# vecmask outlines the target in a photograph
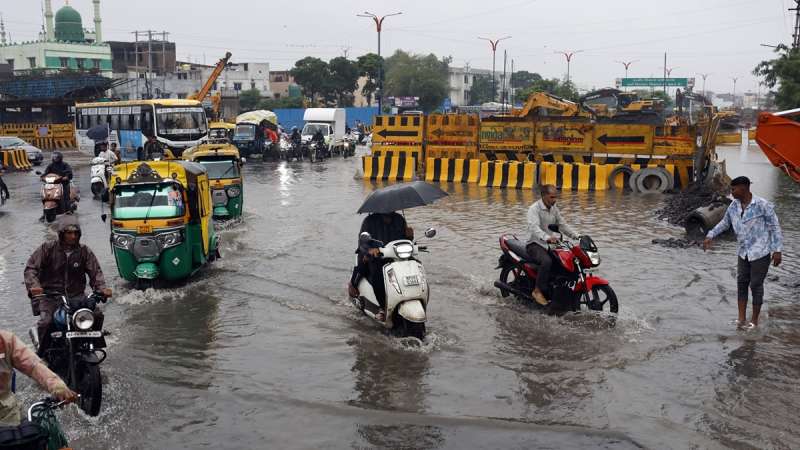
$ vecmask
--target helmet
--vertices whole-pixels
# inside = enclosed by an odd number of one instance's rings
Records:
[[[296,131],[298,128],[297,126],[293,126],[291,129],[292,131]]]
[[[65,214],[59,219],[58,226],[58,231],[59,239],[63,239],[63,234],[68,231],[76,231],[79,239],[81,236],[81,230],[80,225],[77,219],[74,215],[70,214]]]
[[[59,151],[54,151],[52,155],[52,162],[57,163],[61,163],[63,160],[63,154]]]

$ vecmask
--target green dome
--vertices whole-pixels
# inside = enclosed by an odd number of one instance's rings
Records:
[[[85,37],[82,24],[82,18],[78,11],[67,5],[58,10],[55,15],[55,39],[61,41],[66,41],[81,42],[85,41]]]

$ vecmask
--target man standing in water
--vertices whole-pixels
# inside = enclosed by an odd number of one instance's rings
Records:
[[[781,262],[782,238],[780,226],[772,204],[764,199],[750,193],[750,180],[743,175],[732,180],[731,187],[734,200],[729,206],[721,222],[709,231],[703,243],[704,250],[711,248],[712,240],[731,227],[736,234],[738,243],[737,291],[738,305],[738,326],[745,325],[749,286],[752,293],[752,325],[757,327],[764,293],[763,284],[771,261],[774,266],[778,266]]]

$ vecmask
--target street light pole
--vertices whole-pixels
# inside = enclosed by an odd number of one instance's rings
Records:
[[[577,50],[572,52],[564,51],[556,51],[555,53],[559,54],[559,53],[565,56],[567,63],[567,69],[566,84],[569,85],[570,81],[570,63],[573,56],[577,53],[582,52],[582,50]]]
[[[732,99],[734,109],[736,106],[736,82],[738,81],[738,77],[731,77],[731,78],[733,81],[733,97]]]
[[[385,18],[402,14],[402,12],[398,12],[382,16],[378,16],[372,13],[366,11],[362,14],[357,14],[358,17],[365,17],[370,18],[376,23],[377,37],[377,48],[379,59],[381,55],[381,37],[382,25]],[[378,102],[378,114],[382,113],[383,80],[383,59],[380,60],[378,79],[378,94],[377,98]]]
[[[495,59],[497,46],[501,40],[511,39],[511,36],[506,36],[494,40],[489,38],[482,37],[478,37],[478,39],[485,40],[489,42],[491,47],[493,56],[492,75],[492,98],[493,102],[496,101],[496,83],[495,79],[496,57]]]
[[[702,94],[704,98],[706,95],[706,78],[712,73],[697,73],[702,77],[703,83],[703,92]]]
[[[628,72],[629,68],[634,62],[638,62],[638,60],[635,60],[631,61],[614,61],[623,65],[625,69],[625,77],[623,78],[628,78]]]

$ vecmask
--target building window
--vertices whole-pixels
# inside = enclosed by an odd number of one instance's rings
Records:
[[[249,67],[248,63],[244,63],[243,66],[244,71],[247,72]]]
[[[32,69],[37,67],[36,64],[36,58],[34,57],[28,57],[28,60],[30,68]]]
[[[93,59],[93,68],[96,69],[100,69],[100,59]]]
[[[77,68],[81,70],[84,69],[84,60],[81,58],[76,58],[76,60]]]
[[[283,77],[282,75],[279,75],[275,76],[275,82],[283,82],[284,80],[283,81]]]
[[[465,84],[469,84],[469,77],[466,73],[464,76],[464,82]]]
[[[60,60],[60,67],[63,68],[67,68],[68,66],[68,58],[66,57],[61,57]]]
[[[250,85],[251,85],[251,89],[256,89],[256,84],[254,80],[251,80]]]
[[[177,98],[180,99],[185,99],[187,98],[187,94],[185,93],[177,93]]]
[[[241,91],[242,89],[242,83],[240,82],[234,82],[234,90],[237,91]]]
[[[14,70],[14,59],[6,59],[7,63],[10,67],[11,70]]]
[[[275,99],[277,99],[281,98],[281,94],[279,93],[275,93],[274,96]]]
[[[177,78],[183,80],[187,80],[188,78],[188,74],[186,73],[179,73],[181,72],[177,73]]]

